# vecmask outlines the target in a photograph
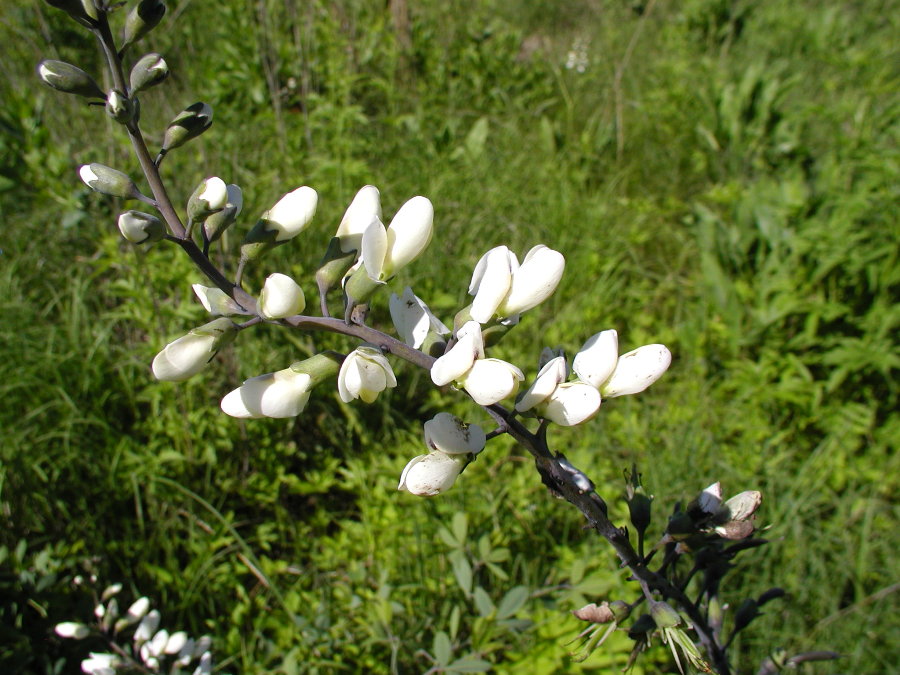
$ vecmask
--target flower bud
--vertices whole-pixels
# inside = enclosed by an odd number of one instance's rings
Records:
[[[451,488],[458,476],[468,463],[467,455],[449,455],[443,452],[437,451],[416,457],[407,464],[402,473],[398,489],[407,491],[414,495],[421,496],[435,496]]]
[[[600,624],[611,623],[616,621],[615,617],[609,606],[608,602],[604,601],[599,607],[596,603],[591,603],[579,609],[572,612],[575,617],[583,621]]]
[[[671,362],[671,354],[665,346],[660,344],[653,344],[640,347],[619,357],[614,371],[607,381],[602,386],[600,390],[604,398],[609,398],[637,393],[643,391],[659,378],[667,369]]]
[[[335,235],[339,241],[341,252],[346,253],[360,250],[362,238],[365,231],[375,218],[380,220],[382,215],[380,200],[380,194],[377,188],[371,185],[366,185],[358,191],[345,213]]]
[[[48,59],[41,61],[38,65],[37,71],[40,78],[47,85],[59,91],[89,98],[97,98],[102,99],[106,97],[98,85],[86,72],[75,66],[61,61]]]
[[[357,348],[347,356],[342,365],[338,377],[338,386],[340,398],[346,403],[358,398],[367,403],[372,403],[377,397],[380,392],[388,388],[396,387],[397,382],[389,362],[382,352],[377,348],[369,346],[362,346]]]
[[[575,382],[566,382],[559,384],[549,397],[538,407],[539,413],[542,417],[562,426],[574,426],[582,423],[592,418],[598,411],[601,404],[601,398],[599,392],[593,386],[576,380]]]
[[[158,610],[152,610],[143,617],[135,630],[133,637],[135,643],[140,644],[151,639],[158,628],[161,616]]]
[[[236,327],[228,318],[220,318],[194,329],[184,336],[168,344],[153,360],[152,369],[156,378],[162,381],[182,381],[200,372],[218,351],[233,340],[236,334]]]
[[[207,240],[210,243],[217,241],[224,233],[226,229],[232,225],[240,214],[243,206],[243,200],[241,188],[233,183],[226,186],[227,199],[225,207],[219,211],[213,213],[206,217],[203,223],[204,232]]]
[[[170,655],[179,654],[188,642],[188,635],[183,631],[179,631],[169,636],[164,648],[164,653]]]
[[[72,18],[84,26],[93,27],[98,17],[97,10],[93,0],[44,0],[50,5],[67,13]]]
[[[127,240],[136,244],[151,243],[163,239],[166,233],[166,229],[162,222],[155,216],[134,210],[130,210],[120,214],[117,224],[122,236]]]
[[[442,412],[424,424],[424,430],[425,442],[430,450],[437,450],[449,455],[456,454],[476,454],[485,448],[486,441],[486,434],[480,426],[473,424],[468,424],[450,413]]]
[[[317,207],[318,196],[315,190],[307,186],[303,186],[286,194],[271,208],[262,214],[261,218],[245,237],[241,249],[241,257],[247,260],[253,260],[275,246],[285,243],[305,230],[311,222]]]
[[[109,93],[106,99],[106,111],[113,119],[122,124],[126,124],[135,118],[136,113],[138,109],[136,99],[130,99],[126,97],[124,93],[116,89],[112,89]]]
[[[267,278],[258,300],[258,309],[260,316],[266,319],[273,320],[281,319],[301,313],[305,307],[305,297],[302,289],[293,279],[286,275],[278,273],[274,273]]]
[[[677,611],[665,602],[658,602],[650,601],[650,611],[654,622],[658,628],[673,628],[681,623],[681,619]]]
[[[756,491],[745,491],[729,499],[724,503],[729,512],[731,520],[738,521],[744,521],[751,517],[756,511],[761,504],[762,496],[760,492]]]
[[[524,375],[521,370],[512,364],[498,359],[490,358],[476,360],[469,371],[461,381],[461,385],[479,405],[486,406],[491,405],[516,394],[520,382],[524,380]]]
[[[206,311],[214,315],[219,315],[226,316],[245,313],[242,307],[221,289],[212,287],[206,287],[199,284],[193,284],[192,288]]]
[[[146,596],[142,596],[133,603],[127,610],[125,619],[127,620],[129,624],[137,622],[146,616],[150,608],[150,604],[149,600]]]
[[[82,672],[90,675],[113,675],[116,671],[116,666],[120,665],[120,659],[115,654],[109,653],[101,653],[89,652],[89,658],[81,660],[81,668]]]
[[[122,49],[142,38],[160,23],[166,11],[166,4],[161,0],[140,0],[136,6],[130,11],[125,21]]]
[[[514,273],[508,295],[498,309],[499,316],[512,317],[536,306],[544,301],[554,292],[560,281],[565,267],[565,260],[562,254],[543,245],[537,245],[527,253],[521,265]]]
[[[107,587],[102,593],[101,597],[101,601],[105,601],[109,599],[120,592],[121,592],[122,588],[123,587],[121,583],[115,583]]]
[[[86,638],[90,635],[90,630],[86,625],[75,622],[63,622],[56,625],[54,630],[59,637],[68,638],[79,640]]]
[[[418,196],[407,201],[395,215],[387,230],[379,219],[373,220],[366,229],[362,237],[362,260],[371,279],[377,282],[382,282],[391,278],[401,269],[417,258],[430,242],[433,232],[433,205],[426,197]]]
[[[405,287],[402,297],[392,293],[389,302],[389,311],[396,330],[406,344],[416,349],[421,347],[429,333],[435,333],[439,335],[447,335],[450,331],[430,310],[424,302],[414,294],[410,287]]]
[[[140,194],[135,184],[126,174],[99,163],[92,163],[80,166],[79,174],[83,182],[92,189],[103,194],[130,199],[138,198]]]
[[[169,75],[169,69],[167,64],[161,55],[157,53],[149,53],[140,58],[134,65],[131,70],[129,79],[131,96],[158,84],[165,80]]]
[[[213,110],[207,103],[198,102],[193,104],[178,114],[169,124],[165,132],[161,155],[180,146],[203,133],[211,126],[213,119]]]
[[[188,218],[192,221],[199,221],[216,212],[220,211],[226,206],[228,198],[227,186],[221,178],[215,177],[210,177],[202,180],[189,199],[187,207]]]
[[[586,341],[573,360],[573,370],[581,380],[599,389],[610,377],[614,372],[618,358],[618,339],[616,330],[607,330],[595,334]]]
[[[567,372],[565,358],[561,356],[550,360],[541,368],[535,380],[526,392],[520,396],[516,403],[515,408],[517,412],[525,412],[546,401],[556,390],[559,385],[566,380]]]

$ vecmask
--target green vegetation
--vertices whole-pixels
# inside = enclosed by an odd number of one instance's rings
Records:
[[[215,174],[244,188],[246,222],[300,183],[315,187],[321,196],[314,227],[249,272],[251,285],[276,269],[293,275],[313,298],[312,273],[350,198],[366,182],[380,187],[386,217],[416,193],[434,201],[436,233],[429,252],[398,277],[448,322],[463,303],[472,266],[484,250],[504,242],[520,252],[542,242],[567,254],[567,270],[558,292],[506,338],[498,351],[533,375],[541,347],[560,344],[572,353],[595,331],[615,326],[623,348],[663,341],[676,357],[668,374],[639,398],[606,402],[594,423],[555,432],[554,444],[594,480],[620,523],[626,521],[623,470],[636,461],[661,515],[717,479],[728,494],[759,488],[769,546],[746,553],[726,592],[734,606],[774,585],[789,592],[738,638],[735,666],[751,673],[772,647],[837,650],[846,658],[805,672],[897,673],[898,489],[900,280],[897,13],[894,2],[687,0],[679,3],[547,2],[409,3],[409,27],[396,27],[386,3],[279,0],[204,3],[172,0],[164,25],[138,46],[164,54],[174,74],[169,83],[144,95],[143,127],[156,143],[172,115],[201,98],[216,109],[212,130],[167,158],[164,173],[182,204],[201,178]],[[253,340],[240,340],[201,375],[182,385],[154,382],[148,366],[160,346],[207,318],[189,289],[200,277],[170,246],[139,250],[119,238],[113,206],[77,180],[76,166],[95,160],[139,175],[120,128],[99,111],[40,85],[33,68],[42,57],[70,61],[100,76],[100,56],[86,34],[60,11],[35,3],[3,3],[4,78],[0,79],[0,301],[5,318],[0,337],[0,671],[14,673],[73,673],[84,645],[52,637],[54,623],[90,615],[91,603],[71,579],[91,574],[152,597],[169,629],[213,634],[218,667],[229,673],[426,672],[438,660],[484,659],[499,673],[607,672],[624,666],[632,643],[620,635],[582,665],[571,663],[566,645],[584,626],[567,613],[591,600],[625,598],[625,582],[610,551],[571,507],[550,497],[523,453],[506,440],[493,441],[448,494],[426,501],[393,490],[405,461],[421,452],[421,422],[443,409],[486,424],[460,394],[436,392],[413,367],[396,367],[400,386],[370,406],[345,404],[323,387],[298,419],[236,422],[218,411],[219,398],[244,378],[277,369],[324,346],[347,350],[345,339],[260,328]],[[635,672],[674,672],[659,649],[640,661]],[[565,65],[576,40],[586,59],[584,73]],[[388,322],[386,297],[374,302],[374,321]]]

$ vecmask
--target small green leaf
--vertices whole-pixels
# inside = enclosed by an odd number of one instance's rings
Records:
[[[460,659],[448,665],[445,672],[454,673],[476,673],[487,672],[494,666],[490,662],[474,657],[468,656]]]
[[[498,578],[505,581],[509,578],[507,573],[503,569],[496,565],[490,562],[486,562],[486,567]]]
[[[454,605],[450,615],[449,624],[450,635],[451,639],[455,639],[457,637],[461,618],[461,609],[459,605]]]
[[[450,554],[450,558],[454,573],[458,584],[465,595],[469,596],[471,592],[473,579],[472,569],[470,564],[462,551],[457,549]]]
[[[450,531],[445,526],[439,526],[437,533],[439,537],[449,548],[454,549],[459,548],[462,542],[458,541]]]
[[[459,511],[454,514],[452,521],[452,530],[455,537],[458,542],[463,543],[466,541],[467,535],[467,517],[465,512]]]
[[[501,620],[512,616],[521,609],[529,597],[530,593],[529,589],[525,586],[520,585],[512,588],[506,593],[500,602],[497,611],[497,618]]]
[[[473,600],[477,610],[482,617],[488,617],[495,611],[495,607],[491,599],[487,593],[482,587],[479,586],[474,589]]]
[[[435,635],[433,641],[433,655],[439,666],[446,666],[449,662],[452,655],[452,646],[449,636],[443,631],[438,631]]]

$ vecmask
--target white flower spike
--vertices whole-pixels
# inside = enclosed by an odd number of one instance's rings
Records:
[[[338,386],[340,398],[346,403],[358,398],[367,403],[372,403],[377,397],[379,393],[387,388],[396,387],[397,382],[389,362],[382,352],[375,347],[361,346],[348,355],[341,366],[338,376]]]
[[[267,278],[259,297],[258,304],[259,313],[263,318],[271,320],[281,319],[301,313],[305,307],[305,298],[302,288],[289,276],[275,272]]]

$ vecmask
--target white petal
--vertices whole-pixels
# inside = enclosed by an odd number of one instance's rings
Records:
[[[763,497],[759,491],[745,491],[729,499],[725,504],[729,511],[731,520],[736,521],[743,521],[753,515],[760,505]]]
[[[434,212],[432,203],[425,197],[417,196],[406,202],[395,215],[388,230],[388,250],[385,266],[385,277],[391,276],[397,271],[417,258],[429,243],[433,232],[433,216]]]
[[[565,265],[565,260],[561,253],[540,245],[533,248],[527,255],[519,269],[514,273],[510,290],[499,311],[504,316],[511,316],[533,308],[548,298],[556,288],[562,276]]]
[[[237,303],[221,289],[212,287],[206,287],[200,284],[193,284],[192,288],[206,311],[214,315],[231,315],[241,313],[241,309]]]
[[[698,505],[702,511],[708,514],[713,514],[717,512],[722,503],[722,491],[720,483],[716,482],[704,489],[698,497]]]
[[[377,188],[368,184],[359,190],[346,211],[335,235],[340,241],[341,250],[345,253],[355,250],[360,250],[363,233],[375,218],[380,220],[382,214],[380,202],[380,194]]]
[[[276,241],[286,241],[297,235],[309,225],[316,211],[318,197],[315,190],[307,186],[303,186],[286,194],[270,209],[262,215],[262,219],[268,221],[267,229],[277,231]]]
[[[368,276],[374,281],[383,281],[382,275],[388,248],[388,236],[385,228],[381,221],[376,219],[367,227],[362,237],[360,262],[365,265]]]
[[[617,332],[613,330],[606,330],[596,334],[587,340],[576,355],[573,361],[573,370],[581,380],[599,389],[610,377],[615,369],[618,358],[618,345]]]
[[[157,379],[163,381],[180,381],[185,380],[201,371],[213,355],[212,348],[215,341],[214,337],[205,335],[201,336],[188,334],[168,344],[154,359],[152,363],[152,370]]]
[[[383,354],[377,349],[363,346],[356,349],[343,360],[338,376],[338,388],[341,399],[346,403],[358,398],[369,404],[374,401],[378,394],[385,389],[396,386],[396,380],[389,362]]]
[[[601,394],[606,398],[638,393],[647,388],[663,374],[671,363],[671,353],[664,345],[653,344],[643,346],[619,357],[615,370],[610,378],[601,389]]]
[[[204,182],[204,188],[197,197],[207,203],[210,210],[220,210],[225,207],[228,197],[228,190],[226,185],[222,179],[217,177],[209,177]]]
[[[472,303],[470,314],[472,318],[480,323],[486,323],[491,320],[506,297],[512,284],[514,267],[512,263],[516,258],[504,245],[493,249],[484,256],[476,267],[470,287],[470,294],[475,288],[475,297]]]
[[[425,444],[432,450],[438,450],[448,454],[479,453],[486,445],[486,434],[480,426],[473,424],[467,424],[462,420],[449,413],[443,412],[438,414],[424,425]]]
[[[521,370],[509,363],[496,359],[480,359],[475,362],[462,381],[462,385],[478,405],[491,405],[514,394],[517,390],[520,381],[524,380],[524,375]]]
[[[281,319],[301,313],[305,307],[305,298],[302,288],[289,276],[275,272],[267,278],[259,298],[259,311],[261,316],[268,319]]]
[[[460,380],[471,369],[483,347],[478,340],[479,336],[472,333],[462,336],[450,350],[434,362],[431,369],[431,378],[435,385],[442,386]]]
[[[233,184],[229,184],[226,186],[227,194],[227,205],[235,206],[235,217],[241,213],[243,206],[243,202],[242,189],[237,185]]]
[[[457,340],[467,336],[471,336],[478,350],[478,354],[476,358],[485,358],[483,336],[483,334],[480,323],[476,321],[467,321],[457,332]]]
[[[86,637],[90,634],[89,628],[84,624],[73,622],[63,622],[56,625],[54,630],[58,636],[65,638],[70,638],[78,640],[84,639]]]
[[[449,334],[449,329],[434,315],[423,301],[415,295],[410,287],[405,287],[402,297],[392,293],[389,302],[389,309],[395,328],[405,343],[417,349],[422,345],[429,332],[433,331],[441,335]]]
[[[466,460],[458,455],[448,455],[442,452],[437,451],[416,458],[410,462],[404,470],[398,489],[403,489],[417,496],[433,496],[445,491],[451,487],[466,464]]]
[[[221,408],[228,415],[239,418],[257,418],[261,417],[284,418],[299,415],[308,403],[311,377],[305,373],[297,373],[289,368],[284,370],[255,377],[244,382],[242,386],[226,395],[221,402]]]
[[[555,392],[558,385],[566,379],[566,363],[563,355],[549,360],[540,371],[532,384],[516,403],[515,409],[520,412],[524,412],[543,402]]]
[[[178,631],[170,636],[165,646],[164,651],[167,654],[175,654],[180,652],[187,643],[188,638],[186,633],[183,631]]]
[[[596,414],[601,404],[601,396],[597,389],[591,385],[577,381],[560,384],[541,409],[542,416],[562,426],[574,426],[588,420]]]

